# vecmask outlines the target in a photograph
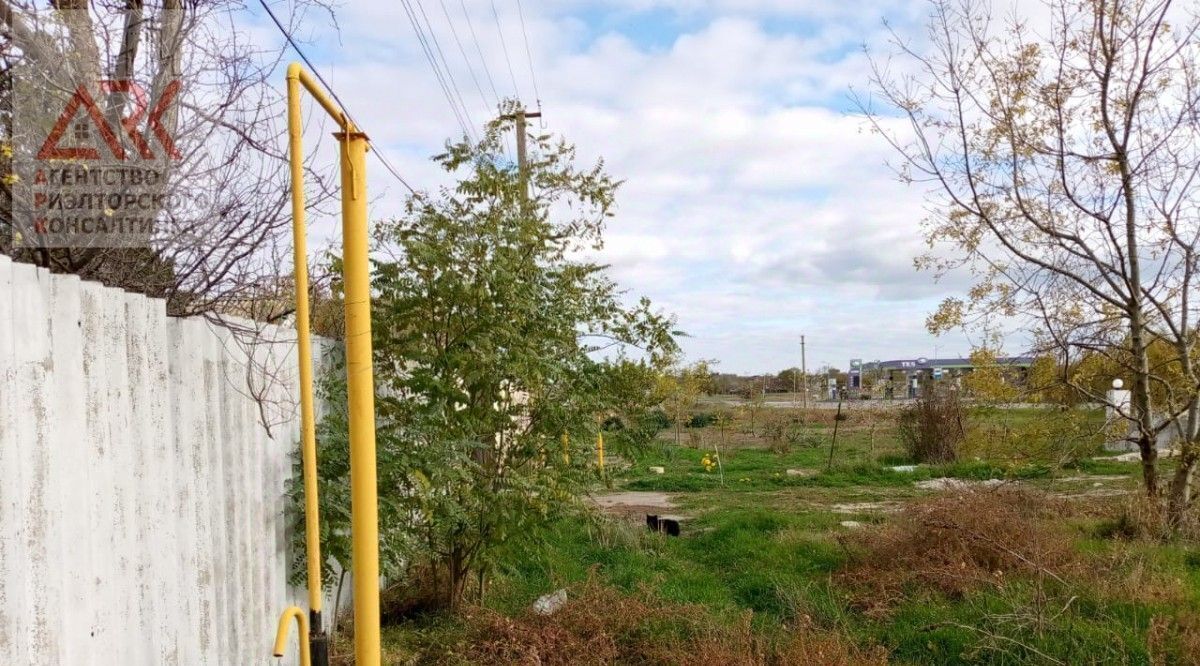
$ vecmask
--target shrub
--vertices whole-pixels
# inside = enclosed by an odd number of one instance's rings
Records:
[[[851,553],[850,562],[838,577],[852,589],[855,605],[868,613],[883,614],[914,589],[929,589],[957,599],[976,587],[1001,587],[1015,575],[1042,577],[1061,582],[1064,572],[1081,567],[1081,557],[1072,547],[1070,536],[1054,521],[1067,509],[1064,502],[1040,493],[1003,486],[991,489],[972,489],[942,494],[908,505],[880,530],[852,533],[842,538]]]
[[[1102,413],[1098,410],[1075,408],[1050,408],[1030,410],[1004,410],[992,407],[978,407],[970,411],[972,417],[963,446],[959,450],[960,455],[995,460],[1021,461],[1062,466],[1075,464],[1101,452],[1104,439]]]
[[[669,416],[661,409],[654,409],[645,414],[640,425],[647,429],[653,429],[655,433],[670,428],[672,424]]]
[[[692,415],[688,423],[688,427],[693,428],[701,428],[708,427],[715,424],[718,418],[717,414],[713,412],[699,412],[693,415]]]
[[[794,445],[815,446],[821,441],[815,437],[809,437],[802,421],[797,417],[781,413],[778,417],[767,419],[763,427],[763,433],[769,444],[769,450],[775,453],[782,454],[788,453]]]
[[[1115,514],[1107,516],[1096,525],[1094,533],[1098,538],[1133,541],[1137,540],[1162,542],[1178,539],[1185,542],[1200,542],[1200,515],[1192,511],[1181,524],[1173,526],[1169,523],[1165,505],[1138,493],[1120,505]]]
[[[959,447],[965,439],[964,411],[957,392],[950,387],[934,387],[926,390],[917,400],[913,406],[904,408],[899,416],[899,430],[901,442],[910,458],[917,463],[948,463],[956,460]]]

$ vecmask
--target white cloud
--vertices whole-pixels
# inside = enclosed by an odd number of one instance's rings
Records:
[[[780,0],[610,0],[604,2],[573,0],[548,6],[527,1],[523,6],[548,127],[576,143],[584,159],[604,158],[614,176],[626,179],[601,259],[632,296],[645,294],[679,315],[680,327],[694,334],[684,345],[693,356],[719,359],[728,371],[776,370],[790,364],[796,337],[803,331],[824,346],[823,359],[843,366],[846,358],[930,355],[935,341],[923,332],[923,319],[941,297],[962,287],[961,279],[940,285],[912,268],[912,257],[921,251],[922,192],[900,186],[883,163],[892,155],[879,138],[865,131],[861,118],[845,113],[850,86],[866,87],[866,62],[858,47],[863,42],[881,43],[883,14],[906,26],[920,13],[909,3],[889,0],[873,4]],[[339,13],[343,45],[321,44],[335,85],[375,142],[408,178],[428,188],[445,179],[427,160],[457,128],[398,2],[356,1]],[[491,74],[502,96],[514,91],[489,1],[466,3]],[[481,99],[439,7],[425,3],[442,48],[476,123],[492,112]],[[648,27],[669,33],[664,45],[645,43],[633,32],[605,26],[605,12],[632,14],[653,10],[676,11],[685,22]],[[515,3],[498,3],[513,73],[528,103],[534,100]],[[460,10],[450,13],[486,99],[492,94]],[[390,193],[373,208],[379,217],[399,210],[399,188],[389,184]],[[389,178],[372,162],[372,190],[378,194]],[[961,343],[944,343],[943,351],[967,351]]]

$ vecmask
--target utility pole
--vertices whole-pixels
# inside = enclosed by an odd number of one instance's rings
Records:
[[[527,196],[528,188],[527,133],[526,135],[527,118],[541,118],[541,112],[527,112],[522,105],[516,109],[515,113],[502,115],[502,120],[512,120],[515,124],[519,176],[522,186],[522,190]]]
[[[808,379],[806,367],[805,344],[805,337],[802,333],[801,338],[801,352],[802,360],[801,371],[804,378],[804,391],[802,399],[803,403],[803,408],[807,411],[808,394],[809,390],[808,385]]]

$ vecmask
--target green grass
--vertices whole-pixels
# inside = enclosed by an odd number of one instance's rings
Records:
[[[985,590],[962,599],[950,599],[916,590],[885,619],[868,619],[847,607],[844,594],[830,579],[846,560],[846,551],[834,537],[844,516],[820,510],[782,510],[771,507],[769,494],[744,491],[738,501],[726,502],[726,490],[689,497],[684,509],[698,514],[686,524],[687,536],[679,539],[610,527],[621,533],[600,538],[597,530],[577,521],[554,522],[540,540],[513,545],[524,555],[503,572],[504,586],[491,603],[505,612],[516,613],[540,594],[594,577],[630,593],[647,586],[667,601],[706,605],[715,616],[733,618],[746,609],[754,611],[752,626],[763,633],[782,632],[803,615],[822,626],[837,627],[861,642],[885,644],[897,662],[935,664],[1040,664],[1039,651],[1068,663],[1149,663],[1145,638],[1152,616],[1175,612],[1172,608],[1084,594],[1071,600],[1069,612],[1060,614],[1058,607],[1046,609],[1047,627],[1041,631],[1018,625],[996,627],[997,618],[1018,617],[1039,603],[1033,584],[1013,584],[1001,592]],[[1200,557],[1185,547],[1143,546],[1161,574],[1181,580],[1193,601],[1200,597]],[[1086,539],[1081,542],[1099,551],[1115,547],[1113,543]],[[990,630],[1005,639],[988,636]]]
[[[912,471],[896,471],[892,466],[910,464],[907,460],[893,456],[888,464],[869,460],[860,448],[849,447],[834,457],[834,466],[828,467],[828,449],[804,448],[781,454],[762,449],[744,449],[728,451],[722,455],[723,477],[719,468],[707,472],[700,460],[713,451],[669,446],[649,452],[626,470],[624,487],[631,490],[675,492],[698,492],[725,489],[732,491],[749,490],[766,490],[803,487],[844,487],[865,486],[908,487],[917,481],[943,477],[975,480],[992,479],[1030,479],[1048,477],[1054,470],[1047,464],[999,464],[982,461],[965,461],[942,465],[919,465]],[[664,467],[664,474],[653,474],[650,467]],[[789,474],[787,470],[801,470],[806,474]]]
[[[986,587],[952,599],[928,590],[913,589],[883,617],[857,611],[836,577],[850,558],[841,536],[848,533],[841,521],[886,522],[887,514],[853,508],[878,501],[896,505],[927,493],[912,484],[941,476],[969,480],[1010,479],[1057,492],[1082,492],[1100,475],[1108,488],[1135,487],[1140,465],[1084,458],[1060,470],[1045,460],[969,460],[946,465],[920,465],[910,473],[890,469],[906,462],[891,430],[884,430],[872,445],[862,427],[844,427],[829,467],[828,428],[813,425],[809,433],[823,445],[794,447],[786,453],[771,452],[743,432],[738,445],[722,448],[723,476],[700,465],[720,433],[710,427],[701,431],[701,449],[675,445],[665,437],[613,473],[617,489],[669,491],[685,521],[681,539],[650,533],[634,520],[561,518],[508,544],[500,554],[487,605],[505,614],[518,614],[542,594],[592,580],[632,593],[649,592],[668,602],[701,605],[713,616],[733,622],[749,610],[753,629],[765,635],[786,635],[799,623],[843,633],[860,644],[883,644],[893,662],[913,664],[1150,663],[1146,637],[1153,617],[1181,613],[1186,609],[1122,593],[1120,588],[1038,586],[1030,579],[1015,580],[998,589]],[[1167,582],[1194,609],[1200,606],[1200,550],[1191,545],[1126,542],[1101,537],[1103,518],[1064,520],[1062,526],[1080,553],[1099,562],[1121,562],[1111,575]],[[433,662],[456,663],[429,653],[461,639],[463,630],[457,619],[437,617],[415,620],[385,633],[387,644],[400,653],[422,652]],[[972,418],[1035,423],[1046,414],[1041,410],[976,411]],[[1175,654],[1173,664],[1196,656]],[[665,467],[665,475],[650,473],[654,466]],[[806,470],[806,475],[787,475],[788,470]]]

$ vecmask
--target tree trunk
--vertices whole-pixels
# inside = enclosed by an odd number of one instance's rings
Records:
[[[1180,447],[1179,460],[1170,486],[1167,517],[1169,526],[1172,532],[1182,526],[1192,502],[1192,487],[1195,481],[1197,463],[1200,463],[1200,398],[1193,397],[1187,413],[1186,422]],[[1190,354],[1184,354],[1183,359],[1185,369],[1190,373],[1192,368]]]
[[[1155,498],[1159,496],[1157,473],[1157,459],[1158,455],[1149,395],[1150,374],[1148,356],[1144,336],[1144,325],[1139,298],[1139,303],[1131,308],[1130,319],[1132,349],[1135,368],[1132,395],[1133,414],[1138,432],[1137,441],[1142,463],[1143,479],[1148,497]]]
[[[1128,308],[1131,348],[1134,365],[1133,387],[1131,395],[1134,415],[1138,430],[1137,442],[1141,455],[1143,475],[1147,496],[1153,498],[1159,495],[1157,475],[1157,450],[1150,396],[1151,372],[1149,366],[1145,316],[1141,290],[1139,245],[1136,233],[1136,218],[1134,210],[1133,189],[1127,176],[1127,169],[1123,149],[1119,148],[1126,201],[1126,238],[1129,272],[1129,295]]]
[[[1168,509],[1167,519],[1169,528],[1173,531],[1179,528],[1184,522],[1188,510],[1192,502],[1192,487],[1194,480],[1197,460],[1196,441],[1182,444],[1181,454],[1178,466],[1173,476],[1169,492]]]
[[[448,557],[446,563],[448,574],[448,580],[445,601],[447,607],[452,610],[457,610],[461,605],[463,599],[469,572],[468,571],[461,553],[458,548],[454,548]]]

